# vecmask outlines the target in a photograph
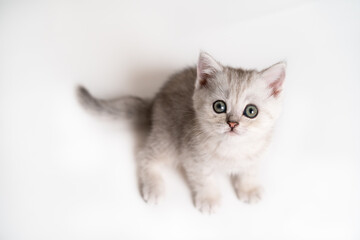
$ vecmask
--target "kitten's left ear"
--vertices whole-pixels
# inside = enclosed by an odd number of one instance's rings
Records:
[[[281,92],[283,83],[285,79],[286,71],[286,62],[279,62],[264,70],[260,72],[260,73],[262,77],[266,82],[268,86],[272,91],[271,96],[277,97],[280,93]]]

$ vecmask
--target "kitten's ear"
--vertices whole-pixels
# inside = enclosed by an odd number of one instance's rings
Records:
[[[280,93],[282,90],[282,86],[285,79],[286,71],[286,62],[279,62],[264,70],[260,72],[262,77],[265,80],[268,86],[272,91],[271,96],[277,97]]]
[[[196,88],[200,88],[206,85],[209,78],[218,72],[223,70],[223,66],[219,63],[211,56],[207,53],[203,52],[200,52],[200,53],[197,66],[197,71]]]

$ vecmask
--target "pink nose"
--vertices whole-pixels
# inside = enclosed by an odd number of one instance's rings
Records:
[[[227,122],[230,127],[233,128],[234,128],[238,125],[240,124],[237,122],[231,122],[229,121]]]

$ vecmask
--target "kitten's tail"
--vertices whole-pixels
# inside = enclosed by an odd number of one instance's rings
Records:
[[[82,86],[77,86],[77,96],[79,101],[84,108],[92,112],[96,113],[100,115],[105,116],[116,118],[126,118],[137,121],[149,123],[150,119],[151,107],[151,101],[143,99],[138,97],[130,96],[126,96],[108,100],[102,99],[98,99],[94,97],[89,93],[87,89]]]

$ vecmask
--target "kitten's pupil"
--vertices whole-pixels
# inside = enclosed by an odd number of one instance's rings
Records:
[[[223,109],[224,111],[224,107],[221,103],[217,103],[217,106],[216,106],[218,110],[222,111]]]

